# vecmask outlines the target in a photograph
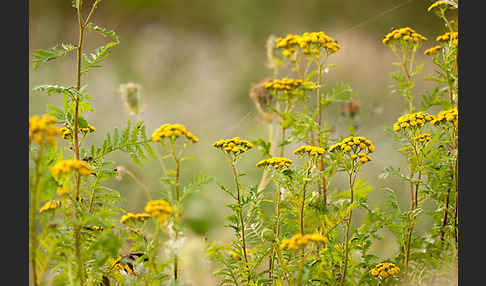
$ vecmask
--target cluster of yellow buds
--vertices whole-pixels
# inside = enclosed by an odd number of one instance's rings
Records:
[[[452,41],[452,45],[457,46],[458,42],[458,32],[446,32],[446,33],[437,37],[436,40],[437,42],[448,43],[450,42],[448,41]]]
[[[297,47],[299,47],[303,54],[310,55],[310,54],[319,55],[322,48],[329,54],[336,52],[341,48],[335,40],[331,37],[327,35],[322,31],[318,32],[306,32],[301,35],[289,34],[285,38],[279,37],[276,41],[276,47],[284,49],[282,53],[285,56],[289,57],[295,53]]]
[[[87,176],[91,174],[92,167],[85,161],[79,160],[75,160],[67,159],[69,160],[65,160],[57,162],[51,169],[52,175],[57,176],[61,174],[67,174],[74,170],[75,171],[79,172],[79,174],[83,176]]]
[[[232,250],[229,250],[231,251],[229,253],[232,258],[236,258],[241,259],[240,253],[239,255],[236,251]],[[249,249],[246,249],[246,256],[250,255],[253,251]],[[241,249],[241,254],[243,254],[243,249]]]
[[[400,271],[399,267],[392,263],[388,263],[384,262],[386,263],[380,263],[375,266],[371,271],[370,269],[370,275],[374,276],[375,277],[379,276],[381,278],[385,278],[389,276],[392,276],[396,274]]]
[[[294,89],[302,88],[303,89],[313,90],[315,85],[315,83],[310,81],[305,81],[300,79],[294,80],[296,79],[282,78],[281,80],[277,79],[275,79],[272,81],[268,81],[263,83],[264,88],[272,90],[281,91],[288,91]]]
[[[438,45],[433,47],[429,49],[428,49],[423,53],[426,55],[435,55],[437,52],[438,51],[442,49],[442,46]]]
[[[88,123],[88,127],[82,128],[80,128],[80,131],[84,133],[91,133],[96,131],[96,128],[93,126],[89,124]]]
[[[457,107],[454,108],[440,111],[435,118],[431,123],[434,125],[435,125],[439,123],[449,122],[453,122],[454,126],[457,127],[458,123],[458,111]]]
[[[360,162],[365,163],[371,161],[372,159],[371,157],[363,153],[360,153],[356,154],[352,154],[351,157],[352,160],[357,160],[358,158]]]
[[[158,217],[160,222],[162,223],[166,221],[169,215],[173,212],[174,208],[170,206],[168,202],[164,200],[152,200],[147,203],[145,207],[145,212],[150,214],[153,217]]]
[[[428,133],[423,133],[425,134],[421,134],[413,138],[417,141],[419,142],[423,142],[421,143],[429,142],[431,139],[431,135]]]
[[[68,140],[72,138],[72,131],[66,127],[61,128],[60,130],[62,134],[62,138]]]
[[[177,138],[184,135],[187,139],[192,141],[193,143],[197,143],[199,140],[195,135],[188,131],[187,131],[185,126],[184,125],[176,124],[162,124],[164,125],[160,126],[157,130],[153,132],[152,137],[153,142],[159,142],[161,139],[166,138]]]
[[[344,139],[340,142],[333,145],[329,148],[329,152],[333,152],[335,150],[339,147],[342,151],[347,152],[354,151],[355,155],[361,151],[371,153],[375,151],[376,149],[372,142],[364,137],[360,136],[355,137],[351,136]],[[368,157],[368,161],[372,159]]]
[[[327,238],[319,233],[309,234],[301,235],[303,234],[298,233],[293,236],[289,239],[284,239],[281,244],[280,247],[282,249],[291,249],[296,250],[300,248],[300,247],[304,247],[308,245],[310,243],[320,243],[324,244],[327,242]]]
[[[306,145],[304,146],[298,147],[293,153],[296,155],[304,155],[306,154],[310,156],[316,156],[323,155],[325,151],[325,149],[321,147],[308,145]]]
[[[44,140],[50,145],[55,148],[56,142],[55,137],[58,137],[62,135],[62,131],[55,126],[56,118],[48,114],[45,114],[41,117],[35,115],[29,118],[29,142],[32,141],[35,143],[40,145]]]
[[[126,222],[133,221],[138,221],[143,222],[147,219],[151,217],[151,215],[147,213],[144,213],[134,214],[130,212],[128,212],[128,213],[122,216],[120,220],[120,223],[125,224]]]
[[[54,201],[49,201],[47,202],[40,208],[39,213],[43,213],[42,212],[56,209],[61,206],[61,202],[53,200]]]
[[[444,1],[440,0],[435,2],[428,7],[427,12],[429,12],[439,7],[442,9],[447,9],[449,7],[449,3],[448,1]]]
[[[260,161],[255,165],[258,167],[264,167],[271,166],[275,168],[276,169],[280,170],[289,168],[292,163],[292,160],[284,157],[271,157],[273,158],[265,159]]]
[[[246,140],[243,140],[238,137],[234,137],[236,138],[229,139],[225,139],[219,140],[213,143],[213,146],[222,150],[228,153],[232,153],[236,155],[245,152],[253,147],[252,143]]]
[[[406,28],[395,29],[386,35],[384,39],[381,41],[385,44],[395,44],[397,40],[398,41],[402,41],[402,43],[410,43],[417,44],[419,43],[427,40],[427,38],[418,33],[411,28],[409,27],[404,27]]]
[[[399,117],[397,121],[393,126],[393,131],[398,131],[402,130],[406,128],[420,128],[424,126],[426,122],[432,121],[434,120],[434,116],[424,112],[416,112],[418,113],[413,113],[404,115]]]

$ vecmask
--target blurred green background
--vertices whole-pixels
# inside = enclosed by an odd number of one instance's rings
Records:
[[[266,67],[266,41],[269,35],[284,36],[288,33],[322,31],[339,41],[342,49],[330,57],[328,62],[338,64],[328,73],[325,83],[329,89],[339,81],[349,82],[358,96],[361,107],[355,120],[358,124],[357,133],[372,140],[376,146],[374,161],[364,167],[361,174],[374,189],[369,198],[371,206],[382,203],[384,197],[381,188],[390,186],[397,192],[404,208],[408,208],[407,187],[396,178],[379,179],[378,174],[387,166],[404,167],[404,160],[382,128],[392,125],[405,107],[405,100],[390,92],[390,72],[395,71],[393,53],[380,41],[391,29],[409,26],[430,39],[418,53],[417,62],[425,64],[422,74],[418,76],[415,91],[419,92],[434,85],[422,79],[433,74],[433,64],[422,52],[433,45],[434,38],[445,31],[437,16],[425,12],[431,1],[417,0],[298,0],[229,0],[103,0],[92,19],[95,24],[116,32],[121,37],[121,43],[104,63],[103,68],[91,71],[83,79],[96,112],[85,113],[85,117],[98,131],[84,142],[84,146],[101,143],[106,132],[125,126],[128,119],[134,122],[138,119],[126,112],[119,91],[120,84],[132,81],[141,85],[143,111],[138,118],[145,121],[149,135],[163,123],[181,123],[200,138],[200,142],[187,149],[186,155],[195,155],[194,160],[185,162],[182,168],[183,182],[188,182],[192,176],[202,173],[215,178],[228,187],[233,187],[231,174],[222,155],[211,145],[214,140],[236,136],[250,140],[267,137],[267,128],[259,116],[249,95],[250,85],[272,75],[272,71]],[[71,0],[30,0],[30,59],[37,48],[45,49],[64,43],[76,44],[78,35],[75,10],[71,6]],[[198,223],[207,224],[209,239],[224,241],[232,240],[232,232],[223,229],[227,196],[212,183],[194,197],[186,213],[189,217],[202,218]],[[33,70],[30,64],[30,88],[47,83],[65,85],[75,85],[74,52],[71,56]],[[161,190],[159,179],[162,171],[158,162],[154,159],[140,169],[124,153],[114,153],[109,158],[128,169],[147,185],[154,196]],[[141,211],[147,201],[141,188],[128,176],[119,180],[112,179],[108,184],[119,190],[126,199],[123,206],[127,211]],[[254,166],[261,156],[258,150],[251,150],[243,158],[239,167],[247,173],[242,183],[258,184],[262,171]],[[327,108],[323,118],[335,129],[337,135],[348,136],[347,127],[354,122],[341,116],[340,106],[336,105]],[[47,104],[62,105],[61,97],[30,93],[29,115],[46,113]],[[210,285],[209,272],[193,258],[185,262],[187,267],[197,264],[190,279],[206,279]],[[384,257],[397,248],[390,235],[376,246],[375,253]],[[191,256],[201,250],[201,239],[191,233],[185,248]],[[86,40],[86,49],[92,50],[106,42],[100,35],[90,33]],[[330,188],[344,188],[344,181],[338,176]],[[417,229],[426,231],[429,221],[425,218]],[[88,7],[93,1],[84,1]],[[355,223],[361,221],[358,213]]]

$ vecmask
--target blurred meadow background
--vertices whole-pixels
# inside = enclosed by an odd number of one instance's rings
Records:
[[[380,171],[389,166],[404,168],[405,162],[384,130],[395,122],[405,108],[403,97],[390,93],[390,72],[397,70],[393,53],[380,41],[391,29],[409,26],[430,39],[418,54],[417,62],[425,64],[414,91],[419,93],[433,85],[422,78],[433,75],[433,63],[422,53],[433,45],[433,39],[445,30],[438,18],[425,11],[432,1],[416,0],[282,0],[278,1],[268,0],[190,0],[103,0],[92,19],[94,23],[118,34],[121,42],[104,63],[102,68],[88,74],[82,79],[92,100],[94,111],[86,114],[87,121],[97,128],[97,132],[86,140],[82,145],[101,144],[105,134],[115,127],[122,128],[129,119],[134,125],[139,119],[145,122],[149,135],[163,123],[182,123],[201,140],[189,147],[185,154],[195,158],[182,164],[182,181],[188,183],[193,176],[201,174],[213,177],[227,187],[233,188],[233,179],[222,154],[211,145],[215,140],[238,136],[246,140],[268,139],[268,130],[249,95],[251,85],[273,74],[267,66],[265,43],[270,35],[284,36],[288,33],[323,31],[338,41],[342,48],[327,61],[337,65],[326,74],[325,88],[330,89],[339,81],[349,82],[361,104],[355,119],[343,115],[340,105],[332,105],[325,110],[323,117],[339,136],[348,136],[348,126],[356,124],[357,135],[368,137],[377,146],[373,162],[362,169],[361,175],[374,188],[369,197],[370,207],[382,203],[384,195],[382,187],[389,187],[397,192],[404,208],[408,208],[407,186],[396,178],[379,179]],[[233,239],[231,230],[224,228],[224,218],[228,213],[224,206],[230,199],[212,182],[192,198],[185,214],[188,226],[193,229],[186,240],[184,266],[189,280],[200,281],[197,285],[212,285],[210,265],[203,263],[203,240],[224,241]],[[39,48],[45,49],[64,43],[76,43],[78,35],[75,10],[71,6],[71,0],[31,0],[30,5],[29,58]],[[45,65],[34,71],[30,63],[30,88],[49,82],[61,85],[74,85],[74,55],[50,65]],[[122,153],[113,153],[110,158],[131,172],[148,187],[155,199],[162,186],[159,178],[162,172],[159,162],[155,158],[141,168]],[[147,200],[140,186],[128,175],[109,181],[110,187],[119,190],[125,200],[122,207],[128,211],[141,212]],[[134,82],[142,86],[142,111],[137,117],[127,112],[120,94],[120,84]],[[239,168],[248,175],[242,178],[244,184],[258,184],[263,170],[254,166],[261,156],[256,148],[243,157]],[[29,96],[29,116],[46,113],[48,104],[62,105],[62,97],[39,95],[31,92]],[[376,244],[375,254],[385,257],[398,247],[390,234],[384,233],[383,243]],[[86,50],[97,47],[105,41],[101,36],[91,34],[87,39]],[[329,188],[345,190],[344,178],[338,175]],[[428,226],[426,217],[416,229],[425,232]],[[360,224],[360,212],[356,211],[354,223]],[[285,155],[294,158],[289,147]],[[60,148],[69,148],[64,142]]]

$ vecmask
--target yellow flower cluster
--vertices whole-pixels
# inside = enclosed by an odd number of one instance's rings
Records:
[[[241,257],[238,253],[233,250],[232,249],[229,253],[232,258],[241,258]],[[246,249],[246,256],[250,255],[253,251],[249,249]],[[241,251],[241,254],[243,254],[243,248]]]
[[[444,8],[447,8],[448,4],[449,4],[448,1],[437,1],[435,2],[428,7],[427,12],[429,12],[434,9],[438,7],[445,6],[447,6]]]
[[[120,220],[120,223],[124,224],[129,221],[139,221],[143,222],[147,219],[151,217],[151,215],[147,213],[144,213],[134,214],[130,212],[128,212],[128,213],[122,216]]]
[[[434,120],[434,116],[431,115],[427,113],[421,112],[416,112],[418,113],[413,113],[404,115],[398,118],[397,122],[393,125],[394,132],[395,131],[399,131],[406,128],[420,128],[424,126],[426,122]]]
[[[168,215],[172,213],[174,209],[174,208],[170,206],[168,202],[164,200],[152,200],[147,203],[145,207],[145,212],[150,214],[153,217],[158,217],[161,223],[166,221],[168,217]]]
[[[333,145],[329,148],[329,152],[331,152],[337,149],[338,147],[345,152],[349,152],[353,150],[353,147],[356,154],[357,153],[361,151],[368,151],[368,153],[373,153],[376,149],[372,142],[364,137],[360,136],[356,137],[351,136],[349,137],[344,139],[340,142]],[[362,158],[368,158],[368,161],[372,159],[367,156]],[[364,161],[365,159],[361,160]]]
[[[231,152],[235,154],[239,154],[245,152],[253,147],[252,143],[246,140],[243,140],[238,137],[234,137],[236,138],[229,139],[225,139],[219,140],[213,143],[213,146],[222,150],[226,152]]]
[[[270,166],[274,167],[276,169],[287,169],[292,164],[292,160],[284,157],[273,157],[271,158],[259,161],[256,165],[258,167],[264,166],[262,167]]]
[[[438,45],[433,47],[429,49],[428,49],[423,53],[426,55],[432,55],[436,54],[436,52],[442,49],[442,46]]]
[[[279,37],[276,41],[276,47],[284,49],[282,53],[285,56],[289,57],[295,53],[297,46],[301,49],[302,53],[308,55],[312,54],[316,55],[320,54],[321,49],[323,49],[329,54],[336,52],[341,48],[334,39],[325,34],[323,31],[318,32],[306,32],[301,35],[289,34],[285,38]]]
[[[159,142],[161,139],[166,138],[171,138],[173,137],[177,138],[183,135],[189,140],[196,144],[199,140],[195,135],[188,131],[187,131],[185,126],[184,125],[176,124],[164,124],[158,128],[152,135],[152,140],[155,142]]]
[[[79,160],[75,160],[67,159],[69,160],[65,160],[57,162],[51,169],[52,175],[57,176],[61,174],[67,174],[74,170],[75,171],[79,172],[79,174],[83,176],[87,176],[91,174],[92,167],[85,161]]]
[[[452,41],[452,45],[457,46],[458,42],[458,32],[446,32],[446,33],[437,37],[436,40],[437,42],[441,42],[448,43],[451,39]]]
[[[42,117],[35,115],[29,119],[29,142],[32,141],[40,145],[44,140],[50,145],[55,148],[56,142],[55,137],[62,136],[62,131],[55,126],[56,118],[45,113]]]
[[[431,140],[431,135],[428,133],[424,133],[419,135],[414,138],[416,141],[423,142],[423,143],[427,142]]]
[[[89,124],[88,123],[88,127],[82,128],[80,128],[81,132],[85,133],[89,133],[97,131],[95,130],[97,129],[93,126]]]
[[[365,163],[371,161],[372,159],[371,157],[363,153],[359,153],[357,154],[353,154],[351,155],[351,159],[354,160],[359,159],[360,162]]]
[[[61,206],[61,202],[57,201],[53,200],[55,201],[49,201],[47,202],[40,208],[39,213],[41,213],[45,211],[53,210]]]
[[[309,234],[301,235],[303,234],[298,233],[293,236],[289,239],[284,239],[281,244],[280,247],[282,249],[291,249],[296,250],[300,248],[300,247],[304,247],[308,245],[310,243],[321,243],[323,244],[327,242],[327,238],[319,233]]]
[[[65,127],[61,128],[60,130],[62,134],[62,138],[68,140],[71,138],[72,132],[71,130]]]
[[[434,125],[438,124],[436,123],[453,122],[454,126],[457,127],[458,121],[458,111],[457,107],[447,110],[443,110],[439,112],[435,118],[431,123]]]
[[[381,41],[385,44],[393,44],[397,41],[402,41],[405,43],[409,42],[412,43],[416,44],[420,42],[428,40],[427,39],[427,38],[414,31],[413,29],[409,27],[399,29],[395,29],[386,35],[385,38]]]
[[[314,88],[315,83],[310,81],[305,81],[300,79],[294,80],[296,79],[282,78],[281,80],[277,79],[272,80],[274,81],[263,82],[264,88],[273,90],[282,91],[288,91],[294,89],[302,88],[303,89],[313,90]]]
[[[294,149],[294,154],[299,155],[303,155],[307,154],[310,156],[314,156],[323,155],[325,151],[325,149],[317,146],[306,145],[300,147],[295,150]]]
[[[371,271],[370,269],[370,275],[374,276],[375,277],[380,276],[378,277],[384,278],[395,275],[396,274],[400,271],[399,267],[392,263],[388,263],[384,262],[386,263],[380,263],[375,266]]]

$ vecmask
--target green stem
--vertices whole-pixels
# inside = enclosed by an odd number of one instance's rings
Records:
[[[36,226],[37,228],[36,220],[36,216],[38,205],[38,195],[40,175],[40,169],[39,171],[41,156],[42,158],[43,147],[41,142],[37,156],[35,160],[35,172],[32,192],[31,211],[30,209],[31,214],[30,223],[30,239],[32,244],[31,247],[31,266],[33,273],[34,286],[38,286],[39,284],[37,273],[36,259],[37,249],[37,241]]]
[[[346,226],[345,245],[344,264],[343,274],[342,274],[340,282],[340,286],[342,286],[344,283],[347,271],[348,260],[349,250],[349,233],[352,215],[352,206],[354,198],[354,185],[356,178],[357,174],[353,177],[354,165],[353,168],[349,174],[350,197],[350,205],[351,209],[350,209],[348,218]]]
[[[240,186],[238,180],[238,176],[236,168],[234,159],[230,161],[232,169],[234,179],[237,191],[238,214],[239,216],[241,228],[242,246],[243,253],[245,261],[245,265],[248,272],[248,283],[250,279],[250,271],[248,265],[248,261],[246,247],[245,226],[243,218],[243,214],[241,202],[240,191]]]
[[[78,16],[79,32],[79,37],[77,53],[77,77],[76,75],[77,83],[76,88],[79,93],[81,85],[82,50],[84,35],[85,28],[82,21],[81,11],[82,5],[82,0],[79,0],[79,5],[77,11]],[[75,252],[78,268],[77,276],[81,286],[85,285],[84,284],[84,269],[80,251],[80,227],[77,221],[74,227],[75,248]],[[79,111],[79,103],[80,99],[78,95],[74,99],[75,103],[74,114],[74,137],[74,147],[75,159],[79,161],[79,131],[78,127]],[[80,176],[79,172],[76,172],[76,178],[75,197],[74,206],[75,210],[74,213],[76,218],[79,218],[78,210],[78,206],[80,202],[79,198],[80,188]]]
[[[174,223],[175,233],[175,239],[177,242],[178,236],[178,229],[177,224],[179,216],[179,212],[180,188],[180,159],[181,158],[176,155],[174,143],[172,139],[170,140],[171,154],[176,164],[176,180],[175,184],[176,202],[177,209],[176,211],[175,218],[176,222]],[[173,267],[174,271],[173,276],[174,274],[174,280],[178,280],[178,258],[177,253],[174,257]]]
[[[269,278],[271,279],[273,274],[274,258],[275,260],[276,250],[277,252],[276,247],[280,247],[275,243],[278,242],[280,225],[280,196],[281,198],[280,185],[276,183],[275,200],[275,222],[273,228],[274,233],[274,237],[273,248],[272,253],[269,259]],[[273,280],[272,282],[272,286],[273,284]]]

